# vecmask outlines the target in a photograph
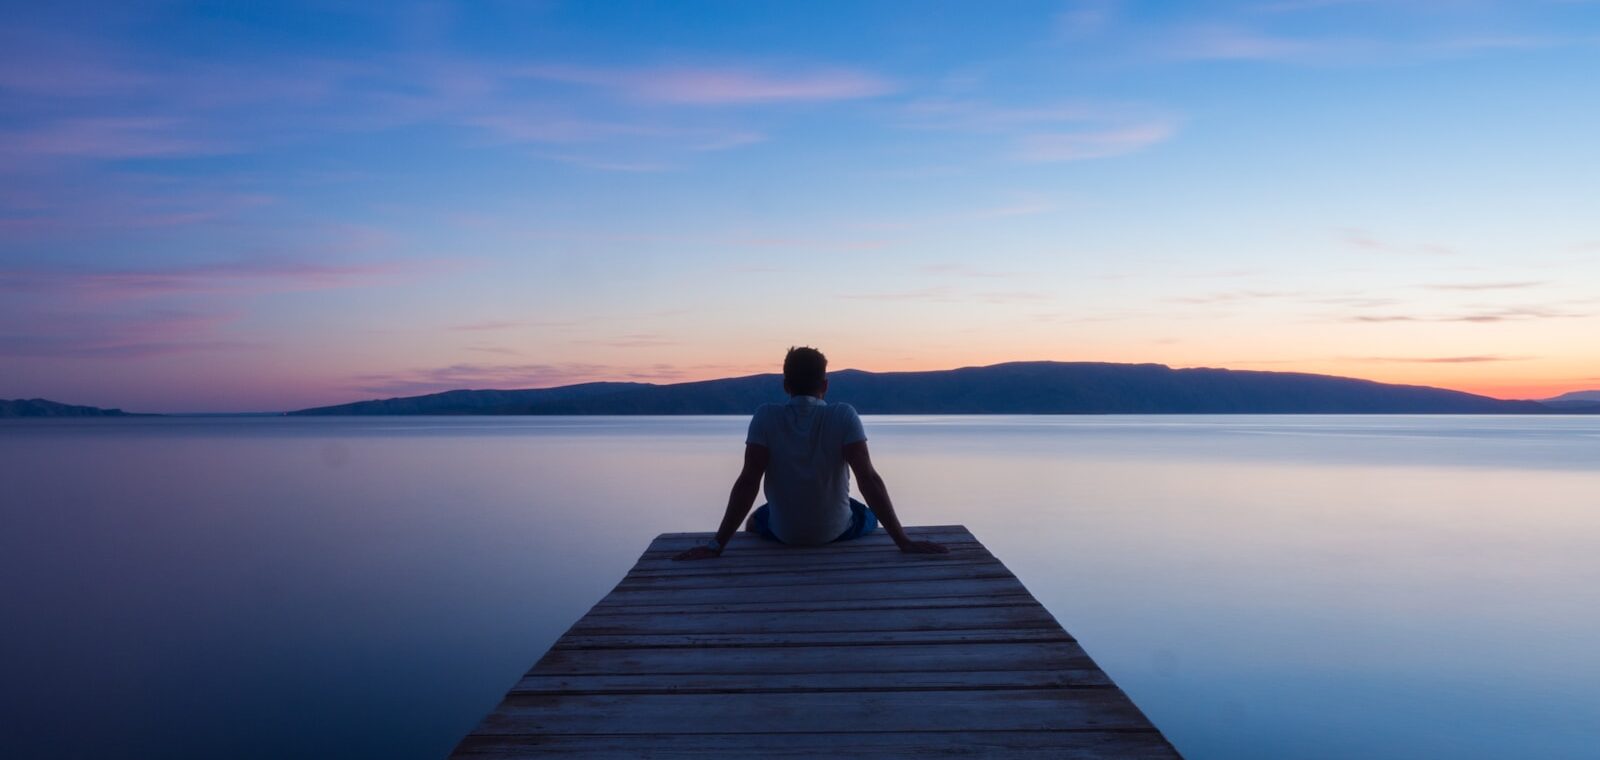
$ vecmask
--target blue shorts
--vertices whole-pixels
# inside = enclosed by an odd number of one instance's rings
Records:
[[[878,527],[878,519],[869,507],[856,499],[849,498],[852,514],[851,525],[844,530],[833,542],[849,540],[867,535]],[[763,504],[754,511],[748,522],[747,529],[768,540],[781,541],[770,529],[770,504]]]

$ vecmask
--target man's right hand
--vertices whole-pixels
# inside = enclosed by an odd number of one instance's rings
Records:
[[[719,557],[721,556],[721,551],[714,550],[707,546],[698,546],[680,553],[673,557],[673,561],[696,560]]]
[[[946,546],[931,541],[913,540],[908,539],[903,542],[897,542],[897,546],[903,553],[922,554],[944,554],[950,552]]]

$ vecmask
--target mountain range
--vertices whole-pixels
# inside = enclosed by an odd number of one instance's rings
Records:
[[[1589,410],[1600,409],[1600,390],[1586,390],[1566,393],[1549,399],[1544,399],[1540,403],[1552,408],[1562,410]]]
[[[1388,384],[1326,375],[1202,368],[1174,369],[1158,364],[1022,362],[937,371],[880,373],[855,370],[831,372],[828,399],[850,403],[864,414],[1012,414],[1449,413],[1453,414],[1544,413],[1553,409],[1535,401],[1511,401],[1432,387]],[[780,374],[759,375],[675,384],[595,383],[531,390],[465,390],[320,407],[290,413],[299,415],[490,414],[517,415],[624,415],[747,414],[762,403],[784,400]]]
[[[1425,386],[1400,385],[1327,375],[1203,368],[1174,369],[1158,364],[1020,362],[918,373],[846,370],[830,373],[829,400],[848,402],[865,414],[1373,414],[1404,413],[1475,414],[1600,413],[1600,390],[1574,392],[1541,401],[1514,401]],[[596,382],[541,389],[509,390],[455,390],[423,395],[370,400],[286,412],[291,415],[691,415],[748,414],[761,404],[785,399],[779,374],[759,375],[684,383]],[[76,417],[135,416],[122,411],[32,399],[0,402],[0,417]]]

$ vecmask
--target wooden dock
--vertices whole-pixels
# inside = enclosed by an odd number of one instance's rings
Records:
[[[1166,739],[1029,592],[965,527],[908,528],[912,536],[948,544],[949,555],[902,555],[882,532],[859,540],[816,548],[789,548],[739,533],[720,559],[673,563],[671,555],[709,539],[710,533],[666,533],[656,538],[625,578],[568,631],[456,748],[453,758],[565,755],[591,757],[919,758],[924,757],[1177,758]]]

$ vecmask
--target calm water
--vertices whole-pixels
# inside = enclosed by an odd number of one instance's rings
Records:
[[[182,419],[0,422],[0,757],[441,757],[566,627],[612,586],[656,532],[713,529],[740,458],[742,418],[403,418],[383,419]],[[1600,417],[1234,417],[868,417],[874,454],[908,523],[965,523],[1003,559],[1189,757],[1600,757]]]

